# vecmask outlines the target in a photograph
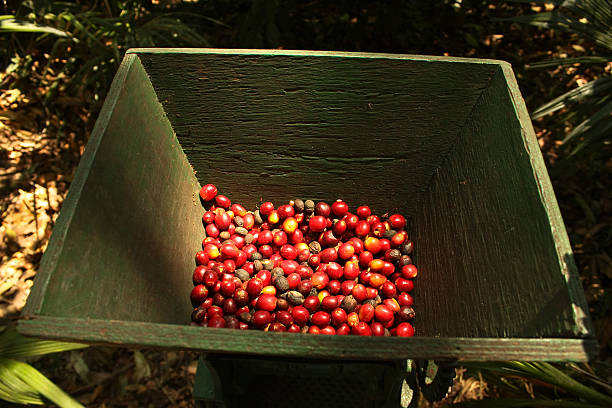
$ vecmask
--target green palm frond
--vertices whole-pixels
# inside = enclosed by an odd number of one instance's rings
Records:
[[[70,36],[66,32],[53,27],[18,19],[11,15],[0,15],[0,33],[9,33],[26,32],[35,33],[50,34],[61,37],[66,37]]]
[[[88,346],[78,344],[41,340],[23,337],[13,327],[2,327],[0,338],[0,399],[13,403],[42,405],[50,401],[63,408],[71,408],[82,407],[82,405],[72,398],[49,380],[35,368],[26,363],[15,359],[36,356],[52,353],[83,348]]]
[[[0,356],[7,358],[21,358],[41,355],[58,352],[80,349],[87,347],[86,345],[75,343],[60,342],[28,338],[21,335],[13,328],[7,328],[0,335]]]
[[[509,361],[507,362],[483,363],[467,363],[463,364],[470,370],[475,370],[498,378],[497,386],[507,388],[515,395],[519,395],[525,390],[514,386],[510,380],[522,379],[528,381],[535,381],[564,392],[574,397],[556,398],[541,396],[529,399],[515,398],[517,399],[491,400],[487,403],[478,401],[458,406],[477,407],[495,406],[502,407],[506,406],[561,407],[612,407],[612,397],[598,391],[551,364],[544,362],[529,362]],[[582,372],[570,365],[566,367],[576,376],[585,377]],[[491,403],[498,403],[497,406]]]
[[[592,64],[605,64],[612,61],[612,56],[581,56],[579,57],[565,58],[561,58],[543,61],[540,61],[533,63],[527,65],[526,68],[531,69],[543,68],[547,68],[561,66],[565,66],[579,64],[589,65]]]
[[[553,28],[576,33],[585,38],[588,38],[605,47],[612,50],[612,0],[567,0],[563,1],[539,1],[535,3],[554,3],[557,8],[553,11],[549,11],[514,17],[499,20],[511,21],[546,28]],[[526,2],[519,0],[509,0],[516,2]],[[572,16],[577,14],[578,18]]]
[[[592,145],[601,140],[612,137],[612,101],[610,101],[586,120],[582,122],[577,126],[567,135],[563,141],[563,143],[567,143],[572,142],[579,137],[581,138],[580,143],[570,152],[570,156],[573,156],[588,146]]]
[[[602,408],[602,406],[572,400],[554,399],[537,399],[526,398],[522,399],[510,399],[497,400],[490,399],[474,400],[452,405],[456,408]]]
[[[206,24],[227,27],[223,22],[197,13],[161,9],[147,10],[141,7],[141,2],[135,1],[107,2],[45,1],[30,1],[22,2],[20,16],[25,16],[41,27],[49,27],[66,35],[52,40],[49,34],[33,40],[30,44],[36,48],[52,50],[45,66],[46,71],[62,72],[62,76],[53,76],[52,83],[41,84],[43,87],[56,90],[61,88],[73,92],[92,91],[96,97],[103,96],[126,50],[133,47],[207,47],[211,45],[202,33],[201,27]],[[45,97],[45,101],[52,102],[55,92],[48,92]],[[98,60],[92,63],[92,59]]]
[[[36,369],[25,363],[16,360],[0,357],[0,390],[0,397],[4,398],[6,395],[8,401],[23,404],[44,404],[46,399],[63,408],[82,408],[83,406],[55,385]]]
[[[577,124],[569,134],[559,138],[568,147],[568,158],[587,148],[612,139],[612,108],[610,100],[612,96],[612,75],[606,74],[597,79],[563,94],[536,109],[531,116],[535,119],[562,110],[564,119]],[[554,10],[536,13],[504,19],[505,20],[540,27],[556,29],[576,34],[585,39],[590,40],[608,50],[612,50],[612,0],[559,0],[555,1],[535,1],[535,3],[554,3]],[[544,68],[562,65],[585,64],[607,64],[612,60],[609,56],[597,55],[589,55],[574,58],[558,59],[530,64],[529,68]],[[508,0],[514,2],[526,3],[526,0]]]
[[[24,404],[35,404],[42,405],[43,401],[39,393],[34,390],[26,383],[19,378],[11,367],[4,364],[0,363],[0,399],[10,402]]]
[[[559,110],[566,107],[570,107],[588,98],[603,96],[609,95],[612,91],[612,76],[606,76],[590,82],[573,89],[543,105],[534,111],[531,116],[534,119],[536,119]]]

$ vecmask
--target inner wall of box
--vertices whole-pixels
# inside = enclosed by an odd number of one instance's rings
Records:
[[[427,310],[426,318],[419,319],[418,324],[429,336],[517,337],[564,336],[581,336],[586,334],[584,326],[575,322],[567,283],[561,270],[550,225],[531,163],[533,159],[525,148],[523,132],[515,113],[505,77],[500,70],[478,100],[462,131],[454,152],[435,175],[418,211],[413,231],[414,239],[420,243],[419,260],[428,267],[422,269],[428,284],[419,286],[420,307]]]
[[[368,203],[376,212],[399,211],[410,216],[434,171],[449,151],[476,100],[486,85],[494,68],[489,65],[466,65],[443,62],[409,61],[384,58],[372,59],[295,56],[184,54],[165,55],[139,54],[182,147],[194,168],[201,184],[215,183],[221,192],[252,209],[266,199],[280,204],[296,197],[330,201],[340,197],[353,206]]]
[[[378,213],[399,211],[411,219],[410,231],[417,244],[417,258],[422,276],[415,292],[418,314],[418,335],[470,337],[533,337],[577,334],[566,284],[560,270],[548,219],[541,202],[533,172],[503,74],[498,66],[384,59],[346,59],[325,57],[182,54],[168,56],[140,54],[140,58],[201,184],[215,183],[223,193],[251,208],[266,200],[280,204],[296,197],[330,201],[342,197],[352,208],[367,203]]]
[[[89,143],[87,149],[97,149],[93,163],[87,168],[79,167],[79,171],[88,173],[73,214],[61,214],[70,219],[66,238],[61,242],[52,239],[45,255],[55,261],[45,262],[52,270],[42,272],[50,275],[41,309],[40,315],[125,321],[188,324],[191,311],[189,293],[192,287],[191,276],[196,251],[201,248],[201,207],[198,196],[199,186],[192,169],[182,151],[144,70],[137,58],[133,57],[133,64],[122,64],[121,69],[129,69],[124,83],[114,84],[121,90],[98,146]]]

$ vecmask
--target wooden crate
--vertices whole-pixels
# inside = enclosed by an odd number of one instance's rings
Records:
[[[585,360],[598,352],[586,304],[579,282],[566,232],[529,118],[509,64],[500,61],[403,55],[321,52],[195,49],[136,49],[128,52],[115,78],[57,222],[19,328],[25,335],[82,342],[200,350],[210,352],[336,359],[387,360],[410,358],[456,358],[462,360]],[[368,202],[376,212],[397,211],[410,216],[409,232],[417,247],[416,262],[420,271],[415,297],[417,335],[412,338],[365,338],[354,336],[321,336],[190,327],[190,294],[194,256],[202,241],[201,207],[197,194],[200,186],[211,181],[234,200],[253,208],[265,198],[280,203],[296,197],[330,201],[340,197],[354,207]]]

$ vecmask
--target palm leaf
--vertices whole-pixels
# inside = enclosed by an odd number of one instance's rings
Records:
[[[612,101],[610,101],[602,108],[586,120],[581,123],[569,133],[563,141],[563,143],[567,143],[573,139],[577,136],[593,130],[603,121],[612,123]],[[603,127],[600,129],[607,129],[611,126],[609,125]]]
[[[568,135],[568,140],[570,136],[575,139],[579,135],[581,136],[581,140],[570,153],[570,157],[576,154],[584,148],[612,135],[612,110],[608,104],[606,109],[598,112],[598,114],[602,112],[607,116],[596,121],[595,122],[593,116],[579,126],[583,125],[588,126],[588,129],[582,129],[577,133]],[[589,122],[591,123],[584,123]]]
[[[88,38],[95,44],[103,48],[106,46],[93,34],[92,34],[80,20],[81,16],[77,16],[71,13],[67,12],[63,12],[59,14],[60,18],[65,21],[69,24],[73,25],[78,31],[82,33]]]
[[[542,362],[529,362],[507,361],[509,362],[489,363],[465,363],[466,367],[473,369],[488,371],[494,374],[496,373],[503,376],[513,376],[528,379],[535,379],[555,386],[587,402],[592,406],[603,406],[607,407],[612,406],[612,397],[603,394],[583,384],[555,367],[551,364]]]
[[[564,3],[566,3],[566,0],[507,0],[508,2],[517,3],[524,3],[545,4],[553,4],[556,6],[558,6]]]
[[[577,19],[567,15],[560,11],[544,12],[510,18],[501,20],[512,21],[547,28],[554,28],[576,33],[588,38],[605,47],[612,50],[612,0],[567,0],[562,2],[554,2],[560,9],[564,9],[576,14],[580,17],[587,20]]]
[[[511,21],[546,28],[554,28],[576,33],[588,38],[605,47],[612,50],[612,1],[608,0],[567,0],[555,2],[559,9],[564,9],[576,14],[580,17],[586,19],[586,21],[569,16],[558,10],[502,19],[495,19],[498,21]]]
[[[70,343],[42,340],[24,337],[11,327],[6,329],[0,336],[0,356],[6,358],[20,358],[40,355],[84,348],[88,346],[76,343]]]
[[[593,373],[586,370],[580,367],[574,363],[570,363],[571,368],[585,378],[593,383],[598,385],[598,386],[603,388],[610,395],[612,395],[612,385],[606,382]]]
[[[544,399],[484,399],[482,400],[472,400],[457,404],[453,404],[452,407],[463,408],[519,408],[523,407],[528,408],[540,407],[545,408],[600,408],[603,406],[571,400],[555,399],[548,400]]]
[[[10,368],[5,365],[0,363],[0,399],[14,403],[27,404],[35,404],[42,405],[43,401],[40,395],[17,376]]]
[[[564,66],[578,64],[604,64],[610,61],[612,61],[612,57],[594,56],[580,56],[582,57],[564,58],[554,59],[550,60],[542,61],[537,62],[526,65],[527,70],[528,69],[547,68],[559,66]]]
[[[58,29],[48,26],[17,19],[11,15],[0,15],[0,33],[7,32],[11,33],[20,32],[26,32],[37,33],[50,34],[62,37],[69,37],[68,33]]]
[[[147,41],[142,41],[151,45],[157,45],[162,44],[169,45],[177,42],[192,46],[205,46],[209,45],[207,40],[178,19],[165,16],[156,16],[136,29],[136,35],[142,38],[147,38]],[[152,39],[157,36],[157,41]]]
[[[544,28],[549,28],[566,27],[572,24],[572,20],[556,10],[551,12],[543,12],[507,18],[497,18],[492,21],[510,21],[534,26]]]
[[[602,95],[606,95],[610,93],[612,89],[612,76],[606,76],[577,87],[541,106],[532,113],[532,119],[536,119],[559,110],[570,105],[581,101],[587,98]]]
[[[83,406],[55,385],[36,369],[25,363],[15,360],[0,357],[0,366],[2,369],[1,381],[5,381],[5,378],[9,378],[13,386],[18,386],[17,390],[21,396],[31,398],[30,403],[40,403],[31,401],[35,399],[32,393],[36,393],[63,408],[82,408]]]
[[[176,11],[174,12],[168,12],[164,13],[165,16],[178,18],[182,17],[191,18],[195,19],[208,21],[226,28],[232,28],[228,25],[219,20],[210,17],[195,13],[189,12],[184,12]]]

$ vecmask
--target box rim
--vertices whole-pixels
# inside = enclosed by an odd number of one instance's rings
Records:
[[[156,48],[129,48],[125,55],[132,54],[190,54],[245,55],[280,56],[300,56],[323,57],[355,58],[374,59],[389,59],[408,60],[428,62],[442,62],[471,63],[483,65],[491,65],[506,66],[511,69],[511,64],[506,61],[494,59],[487,59],[463,57],[407,54],[364,52],[333,51],[313,50],[248,49],[235,48],[166,48],[162,47]]]
[[[19,322],[18,329],[23,335],[58,340],[130,347],[148,347],[206,352],[299,357],[351,360],[378,360],[431,359],[447,358],[469,361],[528,360],[535,361],[587,361],[597,356],[599,348],[596,338],[487,338],[411,337],[319,336],[303,334],[208,328],[195,326],[126,321],[37,316]]]

